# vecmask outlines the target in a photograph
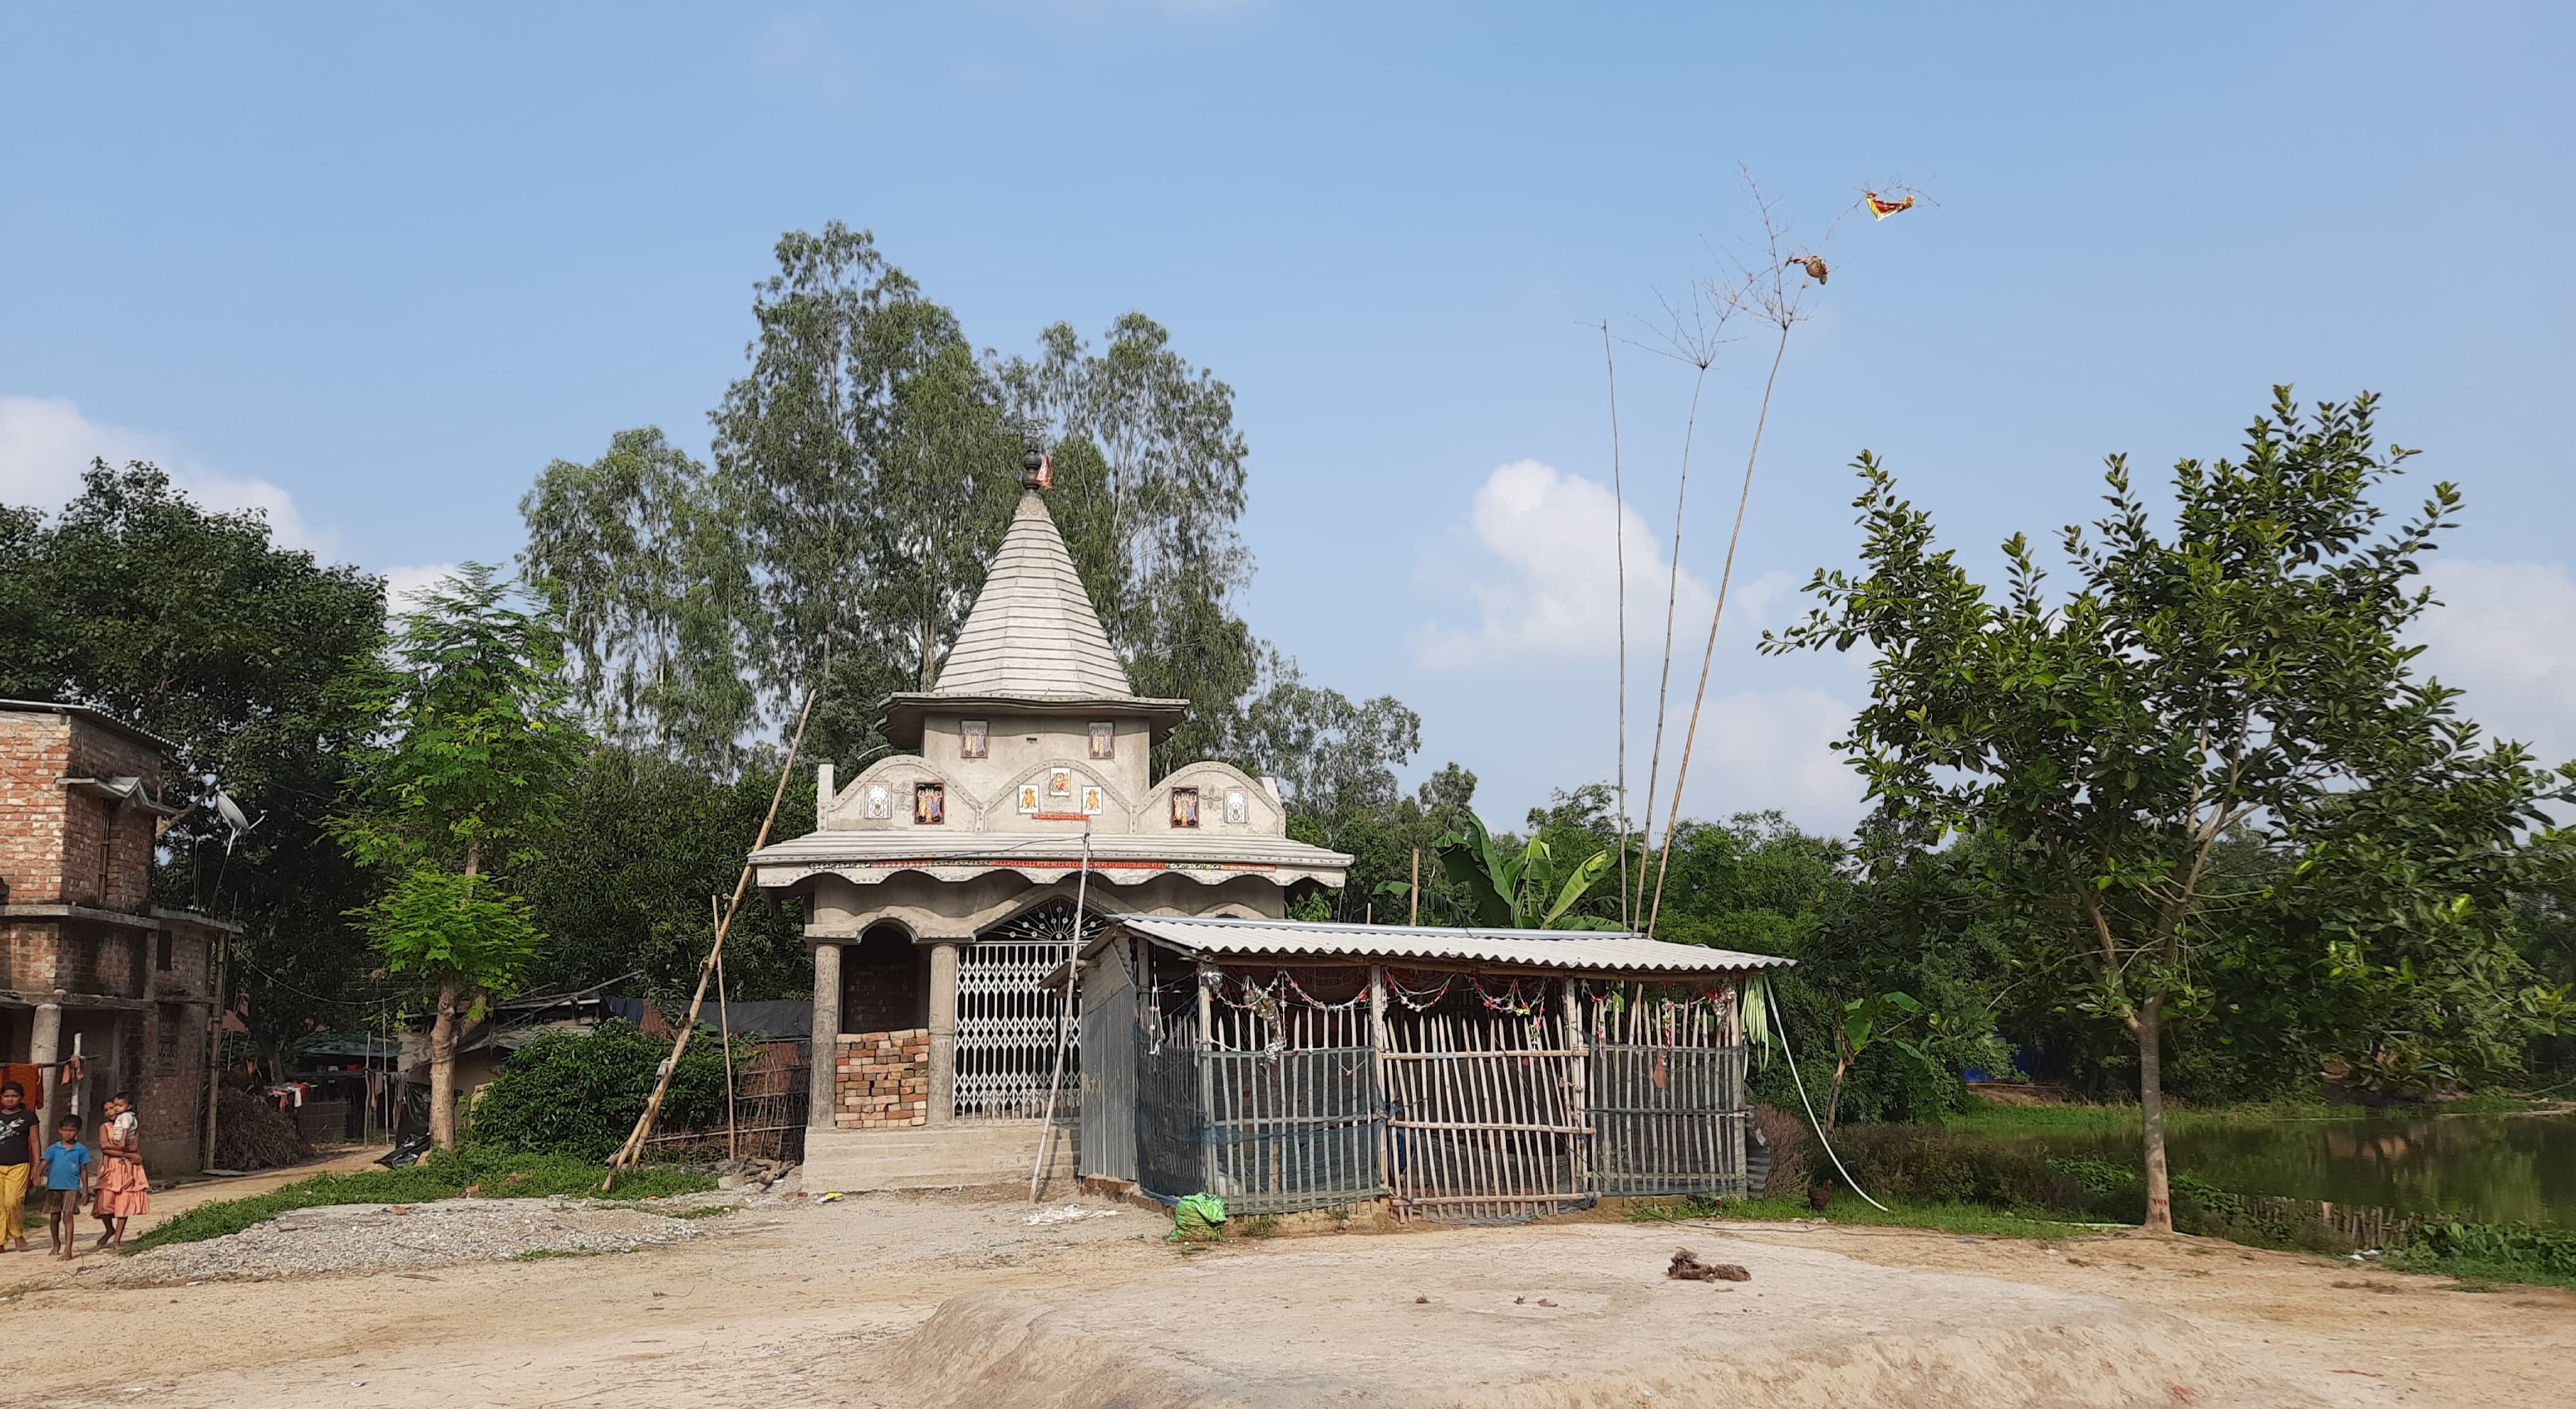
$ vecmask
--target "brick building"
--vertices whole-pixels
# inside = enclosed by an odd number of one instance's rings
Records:
[[[91,708],[0,700],[0,1058],[47,1065],[81,1054],[82,1078],[66,1087],[49,1066],[43,1101],[48,1126],[63,1113],[79,1113],[89,1124],[108,1095],[130,1089],[139,1098],[146,1166],[155,1176],[198,1169],[207,1073],[206,1036],[212,1015],[210,964],[219,939],[239,927],[151,904],[149,882],[159,830],[177,810],[160,802],[168,743]]]

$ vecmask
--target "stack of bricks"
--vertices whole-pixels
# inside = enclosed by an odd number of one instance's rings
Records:
[[[925,1028],[899,1031],[840,1035],[835,1043],[835,1127],[847,1129],[872,1129],[916,1126],[928,1123],[930,1033]]]

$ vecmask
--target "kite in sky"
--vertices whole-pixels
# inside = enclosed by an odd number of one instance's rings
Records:
[[[1864,191],[1866,203],[1874,218],[1882,220],[1893,214],[1912,208],[1916,199],[1911,193],[1896,201],[1885,200],[1878,193]]]

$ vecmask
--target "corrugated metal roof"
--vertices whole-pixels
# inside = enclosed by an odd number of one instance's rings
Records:
[[[938,674],[932,693],[939,696],[996,696],[1078,700],[1129,697],[1134,693],[1059,533],[1039,494],[1024,493],[975,603]]]
[[[83,705],[31,700],[0,699],[0,710],[19,712],[47,712],[82,720],[156,748],[167,754],[176,754],[178,745],[94,707]]]
[[[1138,915],[1114,916],[1113,924],[1177,948],[1214,956],[1249,955],[1491,964],[1626,973],[1708,973],[1789,966],[1791,959],[1650,939],[1635,933],[1381,926],[1211,917]]]

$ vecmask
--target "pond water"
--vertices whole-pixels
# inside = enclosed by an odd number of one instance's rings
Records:
[[[2188,1125],[2167,1134],[2171,1166],[2236,1193],[2318,1199],[2419,1213],[2452,1213],[2480,1221],[2524,1221],[2576,1226],[2576,1113],[2297,1120]],[[2025,1136],[2057,1153],[2089,1154],[2135,1167],[2140,1158],[2137,1133]]]

